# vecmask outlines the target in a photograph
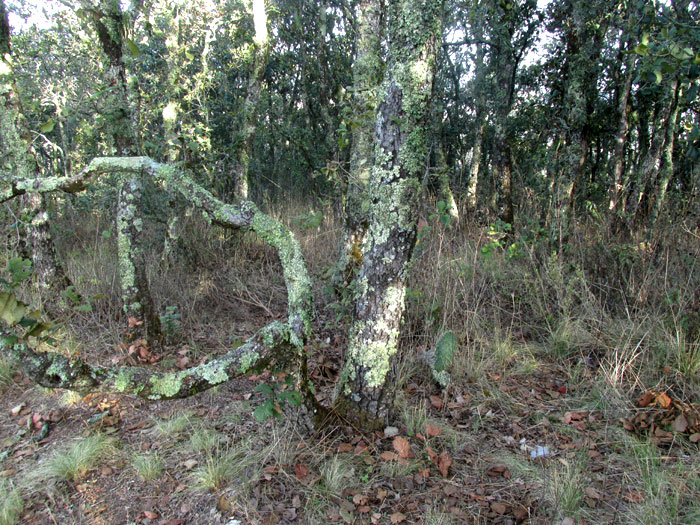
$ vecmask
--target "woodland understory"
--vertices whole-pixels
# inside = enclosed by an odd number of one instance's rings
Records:
[[[392,0],[198,0],[193,2],[69,0],[53,3],[0,0],[0,524],[87,523],[91,524],[456,523],[700,523],[700,197],[699,16],[697,1],[639,2]]]

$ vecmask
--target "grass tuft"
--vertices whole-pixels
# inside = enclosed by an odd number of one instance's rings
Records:
[[[11,385],[14,381],[14,376],[17,372],[17,364],[14,359],[8,356],[0,356],[0,390],[3,390]]]
[[[116,449],[114,440],[101,434],[95,434],[83,438],[53,453],[44,464],[40,465],[34,475],[38,479],[63,480],[76,482],[81,479],[103,459],[115,453]]]
[[[152,454],[142,454],[134,456],[131,462],[132,466],[139,476],[145,481],[152,481],[159,478],[162,474],[163,470],[163,460],[157,452]]]
[[[252,471],[253,467],[261,468],[260,454],[252,448],[253,440],[249,439],[242,442],[236,443],[234,447],[220,447],[212,451],[207,452],[205,463],[193,472],[197,488],[213,491],[221,490],[238,477],[245,487],[256,481],[259,473]]]
[[[0,525],[13,525],[18,523],[24,508],[24,502],[19,489],[11,485],[11,483],[4,479],[0,479]]]

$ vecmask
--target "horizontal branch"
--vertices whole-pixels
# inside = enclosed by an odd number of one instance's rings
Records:
[[[50,388],[62,388],[83,392],[101,391],[134,394],[147,399],[158,400],[185,398],[208,389],[242,375],[251,370],[262,368],[272,361],[283,364],[295,355],[288,327],[283,323],[276,322],[264,327],[246,343],[216,359],[192,368],[175,372],[165,372],[139,367],[120,367],[108,368],[91,365],[80,359],[72,359],[60,354],[35,352],[25,343],[13,345],[11,353],[20,363],[26,375],[40,385]]]

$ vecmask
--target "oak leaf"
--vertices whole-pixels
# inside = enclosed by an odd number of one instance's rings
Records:
[[[393,441],[393,446],[394,450],[398,453],[401,458],[408,458],[413,456],[411,452],[410,445],[408,441],[404,438],[400,436],[396,436]]]

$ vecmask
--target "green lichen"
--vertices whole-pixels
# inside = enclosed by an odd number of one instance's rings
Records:
[[[212,362],[203,364],[197,367],[197,374],[204,379],[211,385],[215,385],[229,380],[229,376],[226,370],[226,366],[225,362],[217,361],[212,361]]]
[[[56,376],[60,378],[63,383],[69,382],[70,377],[67,369],[68,367],[68,362],[62,359],[55,358],[47,369],[45,375],[50,376]]]
[[[114,380],[114,386],[118,392],[124,392],[131,391],[132,385],[133,372],[128,369],[120,369],[117,375]]]
[[[388,313],[388,316],[357,322],[353,325],[348,352],[349,357],[343,376],[344,381],[355,380],[355,371],[358,367],[364,370],[365,380],[368,386],[373,388],[383,386],[390,368],[391,358],[398,352],[399,324],[398,319],[403,311],[405,289],[403,285],[388,287],[385,292],[382,311]],[[345,385],[346,393],[349,385]]]
[[[182,381],[184,376],[182,372],[178,372],[174,373],[167,373],[160,376],[151,376],[149,380],[151,384],[151,390],[152,394],[148,396],[151,399],[171,398],[178,394],[182,387]]]
[[[290,324],[294,324],[295,318],[301,321],[306,338],[310,334],[313,309],[312,284],[303,257],[302,250],[294,235],[279,222],[271,217],[256,210],[252,222],[252,228],[261,238],[277,249],[283,268],[284,275],[287,286]],[[296,338],[293,342],[296,346],[303,345],[303,342]]]
[[[245,352],[240,358],[240,372],[243,374],[247,373],[260,359],[260,354],[252,349]]]

